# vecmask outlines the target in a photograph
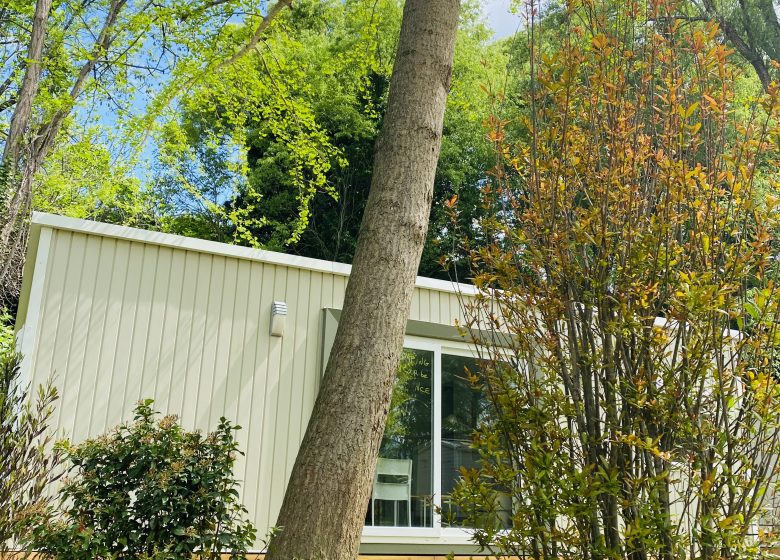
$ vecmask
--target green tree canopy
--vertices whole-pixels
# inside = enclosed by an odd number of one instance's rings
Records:
[[[166,131],[160,175],[160,196],[171,203],[171,231],[196,229],[201,236],[242,242],[313,257],[347,262],[351,259],[370,182],[374,142],[382,119],[401,15],[401,2],[392,0],[300,2],[278,22],[286,33],[269,36],[256,56],[246,61],[235,80],[198,89],[185,103],[181,118]],[[464,206],[470,201],[475,215],[479,212],[477,192],[493,162],[483,124],[488,115],[487,89],[491,82],[500,83],[507,62],[502,45],[490,42],[490,31],[480,22],[476,3],[464,12],[456,53],[452,89],[448,103],[431,224],[421,274],[442,274],[438,256],[451,244],[442,203],[458,194]],[[192,206],[201,206],[193,217]]]

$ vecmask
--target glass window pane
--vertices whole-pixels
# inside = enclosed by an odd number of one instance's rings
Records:
[[[442,507],[442,525],[447,526],[463,526],[464,517],[457,507],[449,503],[448,497],[454,489],[460,477],[460,468],[477,468],[479,464],[479,453],[471,447],[471,434],[487,416],[490,409],[489,402],[482,390],[475,388],[468,378],[468,372],[476,373],[478,369],[478,361],[473,358],[443,354],[441,367],[442,377],[441,441],[441,488],[443,500]]]
[[[432,404],[433,352],[427,351],[404,349],[393,392],[387,422],[380,449],[374,486],[366,518],[366,526],[432,527]]]

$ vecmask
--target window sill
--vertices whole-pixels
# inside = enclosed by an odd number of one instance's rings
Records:
[[[471,539],[472,531],[465,529],[443,528],[439,529],[435,528],[379,527],[368,526],[363,528],[361,542],[365,544],[417,544],[440,545],[469,545],[478,547]]]

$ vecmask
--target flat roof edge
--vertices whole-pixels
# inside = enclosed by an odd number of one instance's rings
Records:
[[[335,262],[216,242],[166,233],[104,223],[33,211],[31,223],[35,227],[49,227],[54,229],[127,240],[167,247],[242,259],[295,268],[344,276],[350,276],[351,265]],[[479,291],[472,285],[418,276],[415,285],[419,288],[470,295],[474,295]]]

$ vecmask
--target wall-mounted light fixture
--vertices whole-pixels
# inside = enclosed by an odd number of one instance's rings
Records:
[[[280,301],[273,301],[271,310],[270,335],[279,337],[283,336],[285,322],[285,318],[288,312],[288,308],[286,302]]]

